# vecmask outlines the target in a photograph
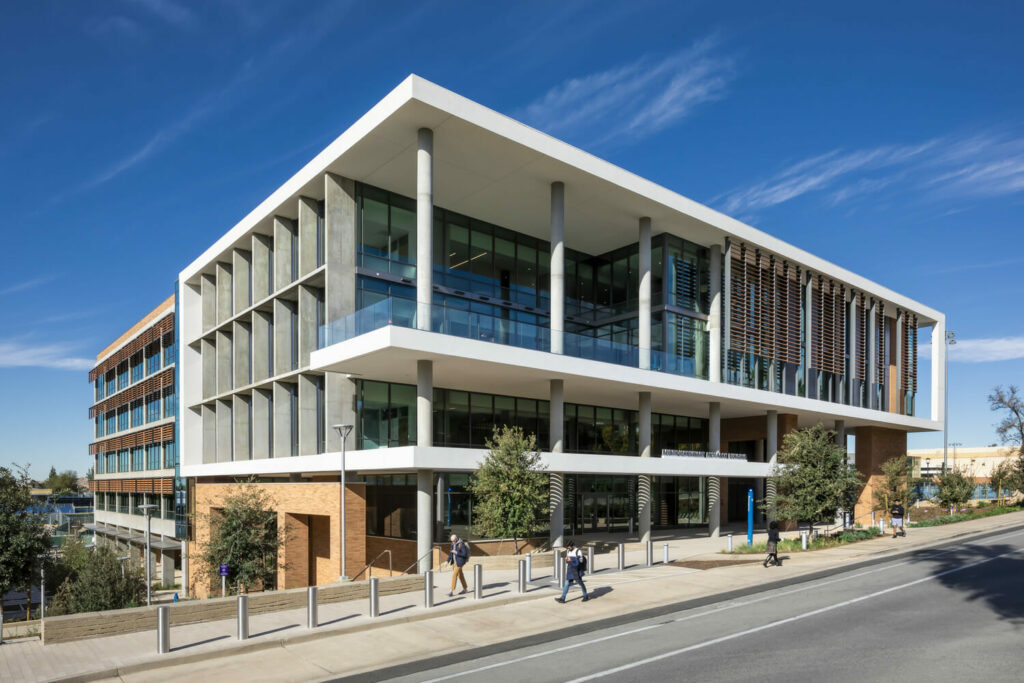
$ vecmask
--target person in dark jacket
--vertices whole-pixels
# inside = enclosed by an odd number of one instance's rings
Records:
[[[890,510],[891,522],[891,526],[894,540],[899,535],[906,535],[904,521],[905,513],[905,509],[899,501],[895,501]]]
[[[777,548],[780,537],[778,524],[775,520],[769,523],[768,534],[768,539],[766,547],[767,555],[763,563],[763,567],[767,567],[770,562],[776,566],[782,566],[778,558]]]
[[[467,582],[463,573],[463,568],[470,556],[468,545],[460,538],[453,533],[450,538],[451,542],[451,547],[448,557],[448,564],[453,567],[450,591],[448,594],[449,597],[453,596],[456,586],[458,580],[461,580],[462,588],[461,593],[466,593],[468,589]]]
[[[554,600],[560,603],[565,603],[566,596],[571,583],[578,583],[582,591],[583,595],[582,602],[589,601],[587,590],[582,578],[581,562],[582,556],[580,550],[575,547],[574,542],[570,540],[566,545],[566,569],[565,580],[561,597]]]

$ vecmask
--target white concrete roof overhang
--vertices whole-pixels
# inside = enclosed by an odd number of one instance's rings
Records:
[[[404,81],[205,252],[179,275],[183,283],[210,269],[235,246],[247,246],[249,230],[268,232],[274,215],[295,216],[298,196],[323,197],[322,173],[331,172],[410,196],[416,196],[416,131],[423,126],[434,130],[434,204],[546,240],[550,235],[550,182],[563,181],[566,188],[565,245],[595,255],[635,241],[639,216],[652,217],[655,233],[669,232],[703,245],[720,244],[728,236],[772,253],[917,314],[922,327],[944,318],[939,312],[574,147],[414,75]]]
[[[708,476],[763,477],[768,475],[769,464],[717,458],[671,457],[640,458],[635,456],[541,452],[542,461],[549,471],[586,474],[649,474],[659,476]],[[347,452],[346,457],[346,472],[365,474],[410,472],[421,469],[448,471],[474,471],[486,453],[480,449],[407,446]],[[187,466],[182,466],[182,477],[241,476],[256,473],[281,476],[293,474],[318,475],[339,472],[340,454],[335,452],[315,455],[238,461]]]
[[[433,386],[455,389],[542,399],[549,399],[550,379],[564,379],[564,398],[567,402],[636,409],[639,391],[651,391],[654,412],[707,418],[710,401],[720,401],[722,418],[762,415],[769,410],[798,414],[798,426],[805,427],[821,422],[831,428],[835,420],[844,420],[847,429],[862,426],[881,426],[910,432],[942,430],[941,422],[770,392],[636,368],[394,326],[387,326],[312,353],[310,369],[352,374],[356,378],[417,384],[417,359],[433,360]]]

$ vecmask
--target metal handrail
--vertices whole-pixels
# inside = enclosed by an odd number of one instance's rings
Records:
[[[432,555],[435,549],[432,545],[431,547],[427,552],[416,558],[416,560],[404,570],[403,574],[408,574],[410,570],[414,567],[418,567],[420,560],[429,555]]]
[[[389,577],[393,576],[393,570],[392,563],[393,557],[390,549],[385,549],[371,560],[360,572],[353,576],[352,580],[356,580],[361,575],[369,569],[371,569],[376,561],[385,554],[387,554],[389,559]]]

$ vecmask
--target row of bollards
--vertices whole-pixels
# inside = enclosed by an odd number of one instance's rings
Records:
[[[157,649],[159,654],[170,653],[170,606],[158,606],[157,611]],[[248,595],[238,595],[237,600],[236,625],[236,636],[239,641],[250,638]],[[310,630],[319,627],[318,612],[318,588],[310,585],[307,589],[306,614],[306,625]],[[532,553],[528,553],[525,559],[518,561],[517,589],[519,594],[525,594],[532,579]],[[379,578],[370,578],[368,582],[369,608],[369,618],[377,618],[380,614]],[[558,587],[563,586],[566,579],[564,556],[562,549],[555,549],[553,571]],[[424,608],[434,608],[434,571],[427,571],[424,575]],[[479,600],[483,598],[483,566],[476,563],[473,567],[474,599]],[[622,572],[625,568],[625,544],[620,543],[617,548],[618,570]],[[595,572],[595,554],[593,546],[587,546],[588,573]],[[647,541],[647,566],[653,565],[653,543]],[[669,560],[668,542],[663,547],[663,561],[667,564]]]

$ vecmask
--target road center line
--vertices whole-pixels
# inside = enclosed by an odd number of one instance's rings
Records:
[[[617,633],[586,641],[563,646],[499,662],[422,681],[421,683],[436,683],[461,677],[587,646],[592,644],[625,636],[663,626],[667,623],[675,623],[698,618],[737,608],[756,604],[761,602],[858,578],[883,571],[887,571],[893,568],[927,560],[957,551],[959,548],[951,548],[923,557],[914,558],[895,563],[886,563],[881,567],[824,581],[818,581],[793,589],[781,592],[772,591],[768,594],[752,599],[733,602],[708,610],[670,620]],[[1022,535],[1024,532],[1016,532],[986,539],[990,541],[998,541]],[[683,574],[672,576],[666,576],[658,578],[674,578]]]
[[[978,566],[1019,552],[1021,547],[1011,551],[934,574],[926,577],[878,591],[829,606],[784,619],[730,634],[651,657],[597,673],[571,680],[566,683],[583,683],[616,674],[668,658],[780,626],[802,620],[896,591],[916,585],[950,574]]]

